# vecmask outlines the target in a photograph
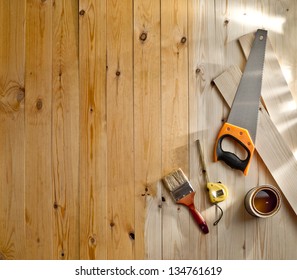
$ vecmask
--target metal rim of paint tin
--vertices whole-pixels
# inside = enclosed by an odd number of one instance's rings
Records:
[[[272,185],[266,184],[265,185],[261,185],[253,188],[246,194],[244,203],[246,209],[249,214],[256,217],[267,218],[272,216],[276,214],[279,210],[281,206],[281,195],[278,189]],[[275,196],[276,203],[272,210],[268,212],[264,212],[259,210],[256,206],[255,204],[255,200],[256,196],[261,192],[268,192]]]

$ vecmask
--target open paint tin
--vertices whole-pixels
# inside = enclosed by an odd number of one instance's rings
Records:
[[[258,217],[265,218],[270,217],[274,215],[279,211],[281,204],[281,195],[277,188],[271,185],[263,185],[256,187],[252,189],[246,194],[244,204],[245,202],[245,207],[248,213],[253,216]]]

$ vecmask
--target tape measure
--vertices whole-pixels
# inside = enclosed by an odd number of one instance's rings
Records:
[[[223,201],[227,198],[228,194],[228,190],[226,186],[220,182],[217,183],[207,182],[207,188],[209,192],[209,197],[211,202],[214,203],[218,203]]]
[[[227,198],[228,194],[228,190],[226,186],[220,182],[214,183],[209,181],[208,175],[207,173],[203,155],[202,152],[201,145],[199,139],[197,141],[198,146],[199,154],[201,161],[204,175],[207,183],[206,186],[208,190],[209,194],[210,201],[219,209],[221,213],[219,217],[214,223],[216,226],[221,219],[223,215],[223,211],[221,207],[217,205],[219,204],[218,203],[223,201]]]

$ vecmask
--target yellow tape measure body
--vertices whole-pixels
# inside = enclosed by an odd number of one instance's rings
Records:
[[[208,182],[207,185],[207,189],[209,190],[209,194],[210,200],[212,203],[216,203],[224,201],[227,197],[228,195],[228,191],[227,187],[220,182],[216,183]]]

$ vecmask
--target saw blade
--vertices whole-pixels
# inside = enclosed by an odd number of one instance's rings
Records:
[[[252,140],[255,143],[260,99],[262,83],[262,78],[264,62],[266,44],[267,38],[267,30],[258,29],[256,33],[254,41],[247,61],[246,66],[236,93],[228,118],[227,122],[246,129],[249,131]]]

